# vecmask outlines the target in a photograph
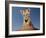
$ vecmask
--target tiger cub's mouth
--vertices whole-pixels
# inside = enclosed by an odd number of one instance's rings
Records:
[[[26,23],[28,20],[25,20]]]

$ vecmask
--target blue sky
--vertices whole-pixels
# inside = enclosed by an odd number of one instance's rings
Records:
[[[21,28],[23,21],[23,17],[21,13],[20,14],[20,10],[24,10],[26,7],[12,7],[12,30],[15,31]],[[31,9],[31,12],[33,13],[30,14],[32,22],[32,23],[34,26],[35,27],[39,29],[40,29],[40,8],[36,8],[28,7],[27,8]]]

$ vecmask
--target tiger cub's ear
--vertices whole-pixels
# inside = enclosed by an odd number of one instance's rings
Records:
[[[31,13],[32,13],[30,8],[29,11]]]
[[[20,10],[20,13],[23,14],[24,14],[24,10]]]
[[[23,14],[22,10],[20,10],[20,13]]]

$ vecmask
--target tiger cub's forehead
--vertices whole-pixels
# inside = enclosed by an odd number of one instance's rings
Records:
[[[30,14],[30,10],[29,9],[25,9],[24,11],[23,9],[23,14]]]

